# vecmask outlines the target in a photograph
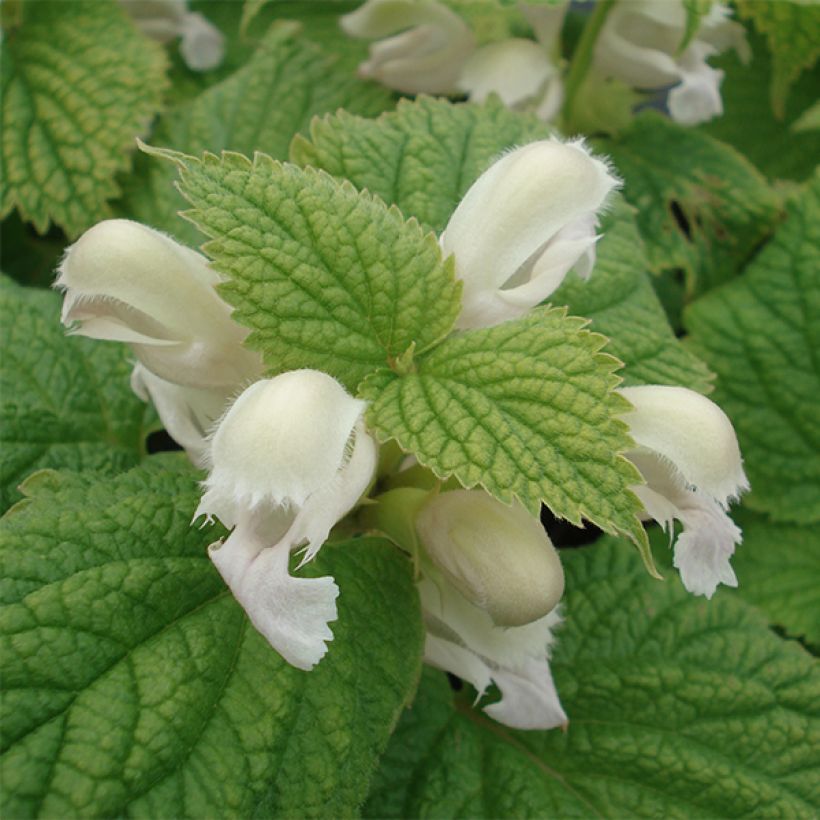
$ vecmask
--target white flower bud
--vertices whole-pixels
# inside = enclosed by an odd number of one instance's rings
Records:
[[[197,12],[188,12],[187,0],[119,0],[120,3],[145,35],[162,43],[166,43],[181,36],[180,52],[186,64],[194,71],[207,71],[221,64],[224,54],[224,38],[221,32],[201,14]]]
[[[729,561],[742,536],[725,511],[730,501],[748,488],[735,432],[729,419],[718,406],[702,395],[682,387],[648,385],[621,388],[620,392],[635,408],[623,416],[638,447],[626,454],[638,468],[647,484],[632,488],[643,503],[646,513],[672,532],[672,519],[679,519],[685,528],[675,544],[675,565],[680,571],[684,586],[691,592],[711,597],[719,583],[737,587],[737,581]]]
[[[574,266],[579,275],[589,275],[595,256],[597,214],[619,182],[604,161],[591,155],[580,141],[564,143],[554,139],[532,143],[502,156],[472,185],[453,214],[440,240],[444,254],[455,254],[456,275],[464,282],[462,311],[456,326],[462,329],[492,325],[522,316],[550,295]]]
[[[120,218],[102,222],[87,231],[66,251],[55,286],[65,291],[62,321],[76,332],[87,337],[128,342],[144,366],[165,381],[193,388],[232,388],[246,380],[256,378],[261,370],[260,355],[241,346],[248,331],[232,320],[230,308],[214,290],[219,278],[204,257],[148,226]]]
[[[679,50],[686,31],[687,14],[682,0],[631,0],[617,3],[610,12],[596,41],[594,63],[597,70],[605,76],[615,78],[637,89],[652,89],[675,85],[669,94],[668,103],[670,114],[674,119],[685,124],[696,124],[723,113],[719,88],[724,73],[709,67],[705,60],[731,47],[735,48],[744,60],[749,54],[743,27],[729,19],[730,9],[716,2],[702,19],[696,36],[683,51]]]
[[[293,578],[287,571],[290,551],[305,545],[304,562],[312,559],[324,543],[332,526],[354,506],[371,481],[377,465],[377,445],[364,427],[365,402],[352,398],[334,378],[315,370],[298,370],[258,382],[243,392],[224,416],[211,440],[210,459],[213,467],[205,483],[206,490],[195,515],[216,516],[233,531],[224,543],[211,545],[211,559],[258,630],[289,663],[306,670],[320,661],[332,636],[327,624],[336,617],[335,599],[339,592],[332,578]]]
[[[543,617],[557,606],[564,590],[564,576],[559,557],[541,524],[518,503],[506,506],[482,490],[455,490],[432,497],[420,510],[416,519],[416,529],[428,555],[449,581],[471,602],[488,613],[496,625],[503,626],[521,626]]]
[[[363,6],[340,19],[341,28],[350,36],[369,39],[381,38],[370,47],[370,59],[359,66],[360,77],[378,81],[390,88],[406,93],[448,94],[457,91],[457,82],[465,60],[474,48],[474,38],[469,28],[460,17],[444,5],[436,2],[420,2],[416,0],[369,0]]]

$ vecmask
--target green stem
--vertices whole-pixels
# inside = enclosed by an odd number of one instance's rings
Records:
[[[595,43],[606,18],[616,0],[599,0],[585,25],[573,55],[571,64],[565,84],[565,94],[566,100],[563,113],[565,125],[569,131],[572,121],[572,109],[579,91],[592,63]]]

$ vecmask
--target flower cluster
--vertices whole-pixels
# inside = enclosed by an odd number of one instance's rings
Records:
[[[169,432],[209,474],[195,518],[217,519],[232,532],[210,548],[211,559],[257,629],[290,664],[307,671],[326,653],[339,590],[332,577],[306,578],[290,573],[290,555],[302,551],[302,564],[313,559],[335,526],[375,486],[380,450],[365,423],[366,402],[350,395],[332,376],[313,370],[296,370],[265,379],[260,356],[243,346],[246,334],[216,290],[220,278],[204,257],[151,228],[124,220],[110,220],[92,228],[67,250],[56,285],[65,291],[63,321],[78,334],[129,343],[136,358],[132,387],[153,403]],[[362,527],[380,530],[413,556],[426,628],[425,660],[473,683],[481,696],[493,682],[502,696],[485,710],[497,720],[518,728],[550,728],[567,722],[549,670],[549,654],[565,581],[559,556],[538,520],[517,503],[507,506],[483,490],[444,485],[405,454],[393,488],[382,483],[357,518]],[[587,278],[594,267],[599,213],[619,183],[606,162],[592,155],[582,142],[550,140],[526,145],[499,158],[468,190],[439,239],[444,254],[454,256],[456,274],[463,282],[463,306],[457,329],[486,327],[520,317],[549,296],[572,270]],[[671,530],[675,518],[685,527],[675,546],[675,563],[688,590],[710,596],[718,583],[736,584],[728,561],[741,535],[724,512],[729,500],[747,487],[731,422],[709,399],[679,387],[643,386],[620,389],[632,409],[624,416],[636,445],[627,454],[647,482],[634,488],[647,514]],[[415,473],[426,475],[425,481],[402,480]]]
[[[479,103],[495,92],[508,107],[532,109],[544,121],[554,121],[564,101],[560,36],[569,1],[540,5],[521,2],[517,6],[533,30],[536,40],[514,37],[477,45],[477,37],[466,21],[442,3],[417,0],[368,0],[361,8],[341,18],[341,27],[350,36],[373,40],[369,59],[359,67],[359,74],[403,93],[464,94]],[[666,105],[672,118],[684,124],[696,124],[723,113],[719,88],[724,72],[711,68],[706,60],[733,47],[745,61],[750,54],[742,25],[729,19],[732,11],[723,3],[713,3],[689,41],[687,8],[683,0],[618,0],[608,14],[594,46],[593,68],[600,79],[615,79],[637,90],[670,89]]]

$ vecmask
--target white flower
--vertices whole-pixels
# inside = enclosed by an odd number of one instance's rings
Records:
[[[493,325],[522,316],[553,293],[573,266],[580,277],[588,278],[594,263],[598,211],[605,205],[608,196],[619,183],[604,161],[591,155],[581,141],[564,143],[554,139],[532,143],[504,155],[476,180],[455,210],[440,240],[443,253],[455,255],[456,275],[464,282],[462,311],[456,326],[462,329]]]
[[[390,88],[406,93],[448,94],[457,91],[457,82],[465,60],[474,48],[474,38],[468,26],[458,15],[442,4],[425,0],[369,0],[364,5],[340,19],[340,25],[349,36],[378,40],[370,46],[370,59],[359,66],[360,77],[378,81]]]
[[[467,59],[458,82],[458,88],[468,94],[471,101],[482,103],[492,93],[496,93],[507,107],[519,109],[533,107],[537,116],[546,121],[553,119],[558,113],[563,102],[563,84],[558,64],[558,39],[568,4],[541,6],[521,4],[521,9],[534,28],[538,42],[522,38],[509,38],[481,46]]]
[[[556,607],[563,593],[564,576],[558,555],[539,521],[532,517],[517,501],[508,507],[483,490],[455,490],[432,496],[420,509],[416,518],[416,529],[427,554],[448,580],[469,601],[488,613],[497,626],[522,626],[543,617]]]
[[[67,249],[54,286],[65,291],[61,321],[83,336],[129,343],[140,361],[157,376],[173,383],[199,388],[232,386],[258,375],[259,356],[240,345],[249,331],[231,320],[231,309],[214,290],[220,279],[204,257],[152,228],[122,218],[96,224]]]
[[[128,342],[139,361],[131,380],[136,394],[153,401],[169,433],[188,450],[193,460],[200,464],[205,434],[211,422],[221,415],[227,402],[243,384],[259,377],[262,367],[260,355],[241,346],[249,331],[231,320],[231,309],[218,295],[214,287],[220,280],[203,256],[146,226],[125,219],[107,220],[88,230],[66,251],[55,286],[65,292],[61,321],[75,333],[92,338]]]
[[[224,38],[221,32],[200,13],[188,11],[187,0],[118,0],[145,35],[162,43],[181,37],[180,51],[186,64],[194,71],[204,71],[212,69],[220,64],[224,55]]]
[[[210,453],[212,466],[196,516],[215,516],[233,531],[223,543],[218,542],[209,548],[212,560],[257,629],[288,662],[301,669],[311,669],[326,653],[326,641],[333,639],[328,623],[336,618],[337,587],[332,578],[296,578],[288,573],[290,551],[303,546],[306,551],[302,563],[312,559],[324,543],[332,526],[354,506],[371,481],[377,462],[377,445],[364,427],[365,402],[352,398],[334,378],[315,370],[298,370],[258,382],[244,391],[230,408],[213,435]]]
[[[498,721],[516,728],[547,729],[567,723],[551,677],[548,660],[553,628],[561,621],[556,609],[564,589],[564,575],[558,555],[541,525],[519,504],[506,506],[482,490],[455,490],[426,497],[415,515],[415,528],[421,549],[419,589],[426,628],[425,661],[473,683],[480,699],[492,681],[500,688],[503,699],[484,708]]]
[[[418,585],[427,634],[425,642],[424,659],[428,663],[474,684],[480,698],[492,682],[501,690],[502,699],[483,708],[492,718],[513,728],[526,729],[548,729],[566,725],[567,717],[560,703],[549,666],[549,652],[553,639],[552,631],[561,621],[557,608],[538,620],[523,626],[504,628],[495,625],[488,613],[468,601],[434,568],[428,567]]]
[[[687,14],[682,0],[632,0],[616,3],[607,17],[596,43],[594,57],[595,68],[605,76],[616,78],[635,88],[652,89],[673,86],[668,99],[669,114],[676,120],[685,124],[696,124],[723,113],[719,89],[724,72],[710,68],[705,60],[731,47],[735,48],[743,59],[748,59],[749,51],[742,25],[729,19],[730,9],[720,3],[715,3],[701,21],[696,36],[683,51],[678,52],[686,31]]]
[[[684,586],[692,593],[712,597],[719,583],[737,587],[737,580],[729,561],[742,534],[725,512],[729,502],[748,488],[735,433],[730,421],[718,406],[700,394],[682,387],[648,385],[620,388],[620,392],[635,408],[623,416],[638,447],[626,454],[640,470],[647,483],[633,488],[648,514],[672,533],[673,518],[682,522],[684,528],[675,545],[674,566],[679,569]]]

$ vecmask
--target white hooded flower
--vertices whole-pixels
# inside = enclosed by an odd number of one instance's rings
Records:
[[[493,325],[522,316],[549,296],[572,268],[584,279],[590,275],[595,257],[597,214],[619,182],[604,161],[591,155],[581,141],[565,143],[554,139],[532,143],[504,155],[476,180],[455,210],[439,242],[445,255],[454,254],[456,274],[463,282],[463,309],[456,326],[462,329]]]
[[[418,585],[427,633],[424,654],[425,662],[470,682],[481,697],[492,682],[497,685],[502,695],[501,700],[484,707],[484,711],[500,722],[517,729],[548,729],[566,725],[567,717],[561,705],[552,677],[549,664],[549,653],[553,640],[552,630],[562,621],[556,609],[530,624],[508,628],[497,626],[486,611],[471,603],[435,568],[428,567]]]
[[[420,509],[416,518],[416,530],[428,556],[465,598],[488,613],[496,625],[506,627],[523,625],[543,617],[556,607],[563,593],[564,577],[559,557],[541,524],[516,501],[509,507],[482,490],[455,490],[434,495]]]
[[[187,66],[195,71],[206,71],[214,68],[221,63],[224,55],[224,38],[221,32],[200,13],[188,11],[187,0],[119,0],[120,3],[145,35],[164,44],[181,36],[180,52]]]
[[[375,80],[394,90],[406,93],[448,94],[457,91],[457,81],[467,57],[474,49],[474,38],[468,26],[460,17],[444,5],[430,0],[369,0],[364,5],[339,19],[342,28],[349,36],[378,40],[370,46],[370,59],[359,66],[359,76]]]
[[[506,506],[482,490],[454,490],[425,498],[415,516],[415,528],[422,551],[421,561],[422,575],[419,588],[426,627],[425,661],[473,683],[480,699],[492,681],[499,687],[503,699],[484,708],[486,712],[499,721],[515,728],[546,729],[567,723],[553,683],[547,658],[554,627],[561,621],[556,609],[564,589],[564,575],[558,555],[541,525],[519,504]]]
[[[626,454],[639,469],[647,483],[633,488],[649,516],[661,524],[671,533],[674,518],[682,522],[683,530],[675,544],[674,562],[688,591],[711,598],[719,583],[737,587],[737,580],[729,561],[742,534],[725,512],[729,502],[748,488],[735,433],[730,421],[718,406],[700,394],[682,387],[648,385],[621,388],[620,392],[634,407],[624,418],[638,447]]]
[[[637,89],[653,89],[673,86],[668,99],[669,114],[677,121],[690,125],[705,121],[723,113],[719,89],[724,72],[710,68],[706,60],[729,48],[735,48],[744,60],[749,54],[743,26],[729,19],[731,13],[728,7],[716,2],[701,21],[696,36],[683,51],[679,51],[686,30],[687,14],[682,0],[632,0],[616,3],[607,17],[596,42],[594,60],[596,69],[605,76],[615,78]]]
[[[249,331],[232,320],[230,307],[218,296],[214,286],[221,280],[204,257],[156,230],[129,220],[117,219],[101,222],[82,235],[66,252],[54,286],[65,292],[61,321],[75,333],[92,338],[129,343],[139,361],[132,376],[132,387],[139,396],[154,403],[169,434],[185,448],[196,463],[200,464],[205,435],[240,386],[260,376],[262,367],[260,355],[241,344]]]
[[[197,388],[230,387],[259,374],[259,356],[241,346],[249,331],[232,320],[230,307],[215,292],[220,278],[201,255],[156,230],[130,220],[116,219],[96,224],[69,247],[61,263],[55,287],[65,291],[62,320],[72,331],[88,337],[129,343],[144,367],[166,381]]]
[[[521,4],[522,11],[534,28],[538,42],[523,38],[511,38],[486,44],[475,50],[466,61],[458,82],[459,89],[468,94],[470,101],[482,102],[495,92],[506,106],[516,109],[532,108],[539,118],[549,122],[557,115],[563,102],[563,83],[559,66],[558,41],[567,7],[565,3],[556,5],[536,6]]]
[[[218,542],[209,548],[212,560],[257,629],[288,662],[301,669],[311,669],[326,653],[326,641],[333,639],[328,623],[336,618],[337,587],[332,578],[297,578],[288,574],[290,552],[299,547],[306,549],[302,563],[312,559],[324,543],[332,526],[354,506],[371,481],[377,462],[377,445],[364,427],[365,402],[352,398],[334,378],[314,370],[298,370],[258,382],[244,391],[228,411],[213,435],[210,454],[212,469],[205,483],[205,492],[195,515],[215,516],[232,531],[224,543]]]

